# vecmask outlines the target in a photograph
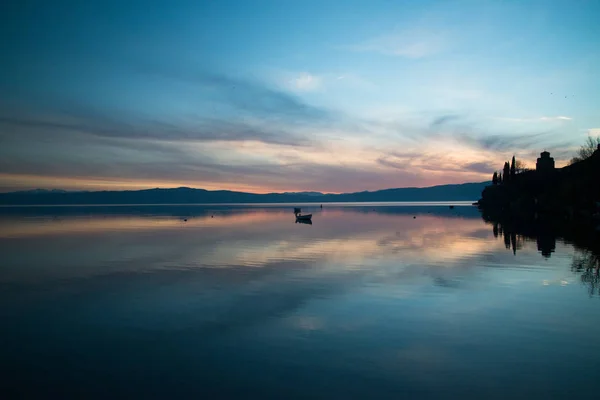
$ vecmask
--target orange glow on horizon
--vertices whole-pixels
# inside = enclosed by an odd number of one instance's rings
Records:
[[[291,192],[314,191],[330,194],[336,194],[380,190],[392,188],[413,187],[427,187],[448,184],[456,184],[486,181],[488,174],[465,173],[453,179],[446,179],[438,172],[429,172],[434,179],[425,179],[422,185],[411,185],[399,186],[392,183],[378,188],[365,189],[364,182],[358,182],[356,187],[345,190],[320,190],[316,188],[301,188],[274,186],[259,186],[250,184],[230,183],[217,183],[206,181],[158,181],[137,179],[133,180],[120,180],[101,178],[55,177],[0,173],[0,192],[6,192],[37,189],[53,189],[76,190],[103,191],[141,190],[159,188],[167,189],[172,188],[186,187],[213,191],[224,190],[260,194]]]
[[[139,190],[159,188],[170,188],[187,187],[211,190],[223,190],[240,191],[259,194],[271,193],[276,190],[267,188],[241,184],[228,184],[226,188],[221,184],[216,184],[209,182],[192,182],[137,180],[118,180],[103,178],[51,177],[31,175],[17,175],[0,173],[0,186],[18,188],[17,190],[25,190],[41,188],[48,189],[83,190],[101,191],[120,190]]]

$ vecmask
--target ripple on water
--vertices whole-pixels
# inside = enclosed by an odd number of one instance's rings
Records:
[[[57,216],[32,212],[0,215],[0,315],[3,321],[0,369],[11,392],[32,396],[71,390],[85,396],[126,391],[139,397],[196,397],[214,392],[230,398],[250,393],[269,397],[273,390],[299,396],[397,398],[398,394],[421,398],[464,397],[480,391],[485,398],[574,396],[598,391],[597,368],[600,327],[598,282],[588,254],[560,240],[550,244],[520,237],[494,237],[493,226],[483,223],[477,210],[470,208],[378,206],[328,207],[308,226],[297,225],[286,206],[252,207],[197,206],[182,208],[155,207],[153,212],[64,210]]]

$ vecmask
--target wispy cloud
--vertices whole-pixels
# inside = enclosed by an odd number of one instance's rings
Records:
[[[347,71],[340,71],[316,73],[308,72],[288,71],[274,68],[266,69],[266,80],[272,80],[276,85],[284,88],[292,93],[301,94],[308,92],[327,92],[334,91],[341,88],[347,89],[364,90],[370,90],[377,86],[359,74]]]
[[[0,125],[11,127],[37,128],[30,133],[45,135],[52,134],[57,131],[70,131],[85,135],[91,135],[109,138],[153,140],[170,142],[219,141],[256,141],[283,145],[300,146],[307,144],[307,139],[289,131],[279,130],[260,122],[242,121],[226,121],[215,119],[204,119],[196,121],[187,121],[178,123],[132,118],[125,120],[112,120],[109,124],[107,119],[98,120],[90,119],[66,120],[61,122],[55,120],[29,119],[10,117],[0,117]]]
[[[488,162],[475,162],[473,163],[469,163],[462,166],[462,168],[466,170],[480,173],[484,173],[488,174],[493,172],[496,168],[496,166]]]
[[[304,72],[295,78],[290,81],[293,88],[302,91],[310,91],[319,89],[321,86],[321,78],[312,74]]]
[[[481,161],[475,162],[470,162],[460,161],[460,156],[457,158],[451,154],[434,151],[412,152],[398,154],[391,152],[377,159],[377,163],[385,168],[394,170],[401,175],[411,173],[418,179],[424,180],[441,177],[446,181],[450,182],[456,177],[460,176],[463,180],[474,181],[480,181],[489,178],[489,174],[493,172],[495,168],[492,162]]]
[[[540,117],[521,118],[505,117],[497,117],[496,119],[505,121],[514,122],[536,122],[543,121],[550,122],[555,121],[553,122],[560,121],[570,121],[574,119],[567,116],[542,116]]]
[[[527,149],[538,146],[543,139],[551,136],[552,132],[541,132],[537,133],[516,135],[498,134],[481,136],[477,136],[472,134],[458,134],[454,136],[458,141],[478,149],[503,152],[504,151],[514,151],[518,149]]]
[[[6,126],[30,128],[29,132],[43,132],[61,130],[76,132],[80,134],[114,138],[181,142],[186,141],[256,141],[281,145],[302,146],[308,144],[308,136],[298,132],[308,127],[324,129],[347,123],[350,119],[342,113],[309,104],[292,94],[256,80],[229,76],[208,71],[157,63],[159,64],[133,64],[137,72],[194,85],[191,90],[197,90],[199,98],[198,112],[150,117],[131,111],[110,109],[105,106],[80,103],[57,103],[34,110],[19,111],[14,108],[4,107],[0,108],[0,124]],[[309,74],[302,74],[295,80],[297,86],[306,90],[318,86],[320,79]],[[215,105],[221,104],[220,112],[210,112]]]
[[[430,126],[434,128],[446,124],[455,120],[459,119],[461,117],[458,115],[443,115],[441,116],[436,118],[431,122]]]
[[[394,130],[407,140],[403,143],[407,150],[396,155],[391,152],[377,160],[378,164],[390,168],[403,169],[407,167],[440,172],[441,170],[448,171],[464,176],[469,173],[486,174],[496,169],[495,164],[515,153],[526,160],[535,159],[541,150],[540,146],[557,151],[561,149],[565,150],[565,154],[571,152],[578,139],[564,135],[564,129],[559,125],[546,126],[525,124],[517,129],[489,118],[473,115],[467,116],[463,114],[441,113],[433,116],[428,112],[417,118],[407,118],[382,122],[378,126],[392,138]],[[446,148],[446,154],[453,155],[454,159],[450,159],[443,153],[435,153],[436,149]],[[412,155],[413,151],[408,149],[424,152],[420,155]],[[558,161],[563,153],[557,152],[555,157]],[[427,120],[431,121],[427,125],[423,124]]]
[[[331,116],[328,110],[310,105],[292,94],[276,88],[254,79],[242,77],[235,77],[203,69],[196,69],[191,66],[175,66],[171,64],[153,63],[138,64],[132,65],[137,72],[197,85],[197,89],[211,89],[210,91],[202,90],[202,95],[209,96],[212,101],[221,102],[232,108],[256,117],[283,117],[300,122],[331,121]],[[295,82],[298,88],[308,88],[318,86],[319,79],[309,74],[297,76]]]
[[[541,117],[540,120],[545,121],[569,121],[573,119],[571,117],[563,116],[557,116],[555,117]]]
[[[13,112],[0,118],[0,139],[4,145],[0,148],[0,172],[11,175],[12,182],[19,181],[20,177],[40,177],[40,182],[76,180],[83,182],[104,182],[109,187],[139,187],[145,183],[151,187],[170,182],[190,186],[212,188],[234,188],[253,191],[277,191],[314,190],[338,192],[408,186],[419,186],[482,180],[494,169],[488,159],[505,157],[501,153],[529,149],[537,151],[539,143],[553,138],[552,131],[540,133],[526,131],[518,135],[492,134],[462,115],[445,112],[437,114],[423,113],[387,121],[349,117],[330,111],[323,111],[323,116],[298,125],[285,111],[280,119],[253,118],[232,116],[231,120],[202,116],[144,118],[137,115],[85,109],[80,106],[67,115],[38,113],[20,115]],[[363,131],[357,133],[353,125],[360,126]],[[368,131],[369,140],[365,143],[364,136]]]
[[[344,46],[345,49],[358,52],[370,52],[379,53],[384,55],[404,57],[410,59],[418,59],[430,56],[438,53],[444,50],[448,44],[446,36],[441,32],[416,30],[414,31],[407,30],[402,32],[396,32],[379,36],[354,45]]]

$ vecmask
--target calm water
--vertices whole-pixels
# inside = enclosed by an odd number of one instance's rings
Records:
[[[600,393],[600,301],[594,277],[584,270],[575,270],[572,265],[589,255],[559,240],[495,236],[493,226],[485,224],[474,207],[368,205],[347,207],[326,205],[324,209],[302,207],[313,214],[313,225],[295,223],[291,206],[194,206],[17,208],[0,210],[0,387],[3,394],[48,397],[62,395],[103,398],[126,396],[142,398],[499,398],[563,398]]]

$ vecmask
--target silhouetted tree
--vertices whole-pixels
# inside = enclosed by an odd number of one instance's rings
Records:
[[[506,183],[510,181],[510,167],[508,162],[505,162],[503,170],[504,183]]]
[[[499,173],[498,176],[498,184],[502,184],[503,179],[502,177],[502,173]]]
[[[511,170],[510,168],[511,179],[514,178],[514,177],[516,173],[515,161],[515,156],[513,155],[511,163]]]
[[[497,185],[498,183],[498,176],[497,172],[494,172],[493,175],[492,181],[493,185]]]
[[[570,164],[584,160],[588,158],[597,150],[600,143],[600,136],[594,137],[588,136],[585,143],[580,148],[577,152],[577,155],[571,159]]]
[[[515,173],[518,174],[528,171],[529,171],[529,168],[527,168],[526,164],[520,160],[516,160],[515,165]]]

